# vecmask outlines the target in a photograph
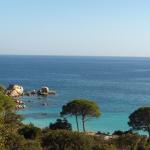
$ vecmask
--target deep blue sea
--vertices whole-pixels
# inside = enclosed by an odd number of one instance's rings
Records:
[[[140,106],[145,106],[150,105],[150,58],[105,57],[83,57],[61,56],[0,56],[0,84],[7,86],[10,84],[21,84],[25,90],[29,90],[38,89],[43,86],[47,86],[56,91],[58,95],[45,98],[31,97],[26,97],[22,98],[27,106],[27,108],[19,112],[24,115],[25,118],[24,123],[33,123],[40,127],[48,126],[50,122],[54,122],[59,117],[59,113],[61,110],[62,105],[73,99],[82,98],[90,99],[96,101],[100,107],[102,114],[100,118],[92,119],[85,123],[87,130],[92,131],[112,132],[115,130],[128,130],[129,128],[127,124],[129,114]],[[69,118],[69,121],[75,126],[74,118]],[[47,106],[43,106],[43,103],[47,103]]]

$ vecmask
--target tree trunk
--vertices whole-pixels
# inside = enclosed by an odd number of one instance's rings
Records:
[[[79,127],[78,120],[78,116],[76,114],[75,118],[76,116],[76,120],[77,130],[79,133]]]
[[[83,131],[86,132],[85,127],[85,116],[82,116],[82,119]]]

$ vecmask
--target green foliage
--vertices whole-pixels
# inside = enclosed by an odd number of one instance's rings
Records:
[[[14,100],[10,97],[4,94],[4,90],[0,87],[0,150],[150,150],[150,140],[146,136],[142,136],[135,134],[130,131],[123,132],[121,131],[116,131],[113,138],[108,140],[104,139],[105,134],[101,135],[102,134],[92,135],[90,136],[83,133],[68,131],[72,129],[71,124],[65,119],[58,119],[54,124],[50,124],[49,128],[41,129],[31,124],[27,125],[23,125],[21,122],[23,117],[15,113],[15,104]],[[96,103],[92,101],[79,99],[80,100],[75,100],[70,102],[63,106],[62,110],[61,115],[65,116],[66,115],[71,115],[75,116],[78,124],[78,116],[81,116],[83,125],[83,130],[85,131],[84,123],[88,119],[92,117],[100,117],[100,112],[99,108]],[[135,130],[142,130],[146,131],[150,133],[150,107],[142,107],[132,113],[129,117],[129,125]],[[64,128],[66,130],[60,130]]]
[[[22,150],[43,150],[39,142],[34,140],[35,141],[32,140],[28,140],[30,141],[26,141],[24,145],[24,149]]]
[[[65,115],[70,115],[81,116],[82,118],[83,127],[83,131],[85,131],[85,120],[86,122],[87,118],[94,117],[99,117],[100,115],[100,109],[96,103],[96,102],[84,99],[76,99],[78,100],[74,100],[68,103],[62,107],[62,112],[60,114],[64,116]]]
[[[97,104],[93,101],[82,99],[77,99],[79,100],[74,100],[68,103],[62,107],[62,110],[61,115],[69,115],[67,114],[76,115],[85,115],[91,117],[99,117],[100,115],[100,110]]]
[[[63,119],[57,119],[55,123],[51,123],[49,126],[50,129],[55,130],[59,129],[66,130],[72,130],[72,126],[65,118]]]
[[[78,106],[74,101],[70,101],[72,102],[69,102],[65,105],[63,105],[62,109],[61,113],[60,111],[61,116],[72,115],[70,116],[75,116],[76,121],[77,129],[79,132],[79,128],[78,117],[80,114],[78,110]]]
[[[98,145],[94,145],[92,149],[93,150],[117,150],[115,146],[115,145],[104,144],[100,144]]]
[[[8,96],[7,96],[2,92],[0,92],[0,147],[4,147],[2,148],[4,149],[5,144],[4,144],[8,133],[14,131],[16,128],[17,125],[15,121],[17,120],[12,116],[18,116],[14,113],[15,109],[15,104],[13,100],[13,99]],[[15,128],[12,127],[14,127],[13,125],[15,125],[15,127]]]
[[[135,134],[131,133],[133,134],[127,133],[129,134],[124,134],[115,139],[114,138],[114,143],[117,147],[119,150],[142,150],[142,148],[149,148],[147,147],[150,146],[150,143],[147,142],[147,138],[137,135],[139,134]],[[147,150],[149,149],[145,149]]]
[[[72,132],[65,130],[52,130],[47,133],[43,135],[42,140],[42,145],[44,150],[92,150],[92,146],[93,138],[90,137],[86,135],[76,132]]]
[[[0,85],[0,92],[5,93],[6,88],[4,86]]]
[[[15,108],[15,103],[11,97],[4,95],[4,93],[0,92],[0,113],[2,118],[5,114],[5,113],[12,112]]]
[[[22,124],[21,121],[22,121],[22,117],[19,115],[15,113],[15,104],[14,100],[10,97],[5,95],[4,93],[0,92],[0,130],[7,131],[5,130],[9,131],[10,129],[10,132],[15,132],[16,129]],[[2,132],[1,133],[2,135]]]
[[[28,124],[30,125],[26,125],[22,128],[18,130],[19,134],[24,136],[25,139],[32,139],[33,140],[37,138],[37,136],[38,138],[41,133],[41,129],[37,127],[36,127],[32,124]]]
[[[4,118],[4,124],[5,128],[12,130],[11,131],[11,132],[15,131],[22,126],[22,122],[21,122],[23,118],[22,116],[13,112],[9,112],[11,113],[6,113],[5,117]]]
[[[24,145],[25,141],[23,137],[17,134],[13,133],[9,133],[6,138],[5,141],[5,149],[8,150],[24,150]]]
[[[116,130],[118,131],[114,131],[113,135],[118,135],[118,136],[126,134],[130,134],[128,133],[132,134],[133,133],[132,130],[124,131]]]
[[[39,141],[27,140],[22,136],[15,133],[11,134],[13,133],[9,133],[9,134],[6,139],[5,142],[5,150],[42,150],[42,148]]]
[[[104,139],[104,135],[100,135],[96,136],[92,136],[92,137],[94,140],[92,150],[117,150],[116,146],[114,146],[116,145],[112,143],[111,140],[106,140]]]
[[[129,117],[129,123],[128,121],[129,127],[130,125],[133,129],[134,130],[140,130],[147,131],[149,134],[150,137],[150,107],[142,107],[138,109],[132,113]]]

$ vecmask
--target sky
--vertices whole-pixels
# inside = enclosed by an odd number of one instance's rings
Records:
[[[97,56],[150,56],[150,0],[0,0],[0,54],[31,55],[74,55]]]

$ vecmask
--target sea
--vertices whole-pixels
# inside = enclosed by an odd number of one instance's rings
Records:
[[[25,102],[26,108],[17,112],[17,113],[22,114],[24,118],[23,122],[26,124],[31,123],[41,128],[49,126],[49,124],[55,122],[60,116],[60,112],[63,105],[72,100],[84,98],[95,101],[99,105],[101,112],[101,116],[98,118],[91,118],[86,123],[86,131],[99,131],[107,133],[107,132],[112,133],[117,130],[121,130],[125,131],[131,129],[128,125],[128,118],[131,113],[138,108],[144,106],[150,106],[150,58],[130,57],[100,57],[78,56],[18,56],[0,55],[0,83],[6,87],[10,84],[18,84],[23,86],[25,91],[31,91],[35,89],[37,90],[44,86],[47,86],[58,93],[54,96],[42,97],[31,96],[33,97],[21,97],[20,99]],[[67,117],[68,121],[72,124],[74,130],[76,130],[75,118],[73,117]],[[82,131],[82,127],[80,123],[80,128]]]

